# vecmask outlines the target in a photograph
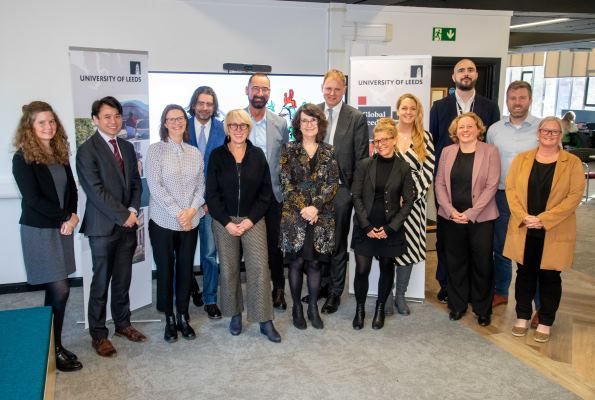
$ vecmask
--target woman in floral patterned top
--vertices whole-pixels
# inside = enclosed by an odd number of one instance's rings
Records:
[[[323,323],[320,317],[317,303],[320,286],[320,263],[329,261],[334,245],[334,232],[335,224],[333,200],[338,187],[338,167],[333,147],[325,142],[327,122],[323,112],[315,104],[305,104],[298,111],[292,122],[293,131],[296,141],[283,146],[280,160],[281,168],[280,179],[284,198],[281,225],[280,246],[290,263],[289,281],[293,302],[293,325],[299,329],[306,329],[306,323],[300,299],[303,280],[303,272],[306,267],[309,298],[307,315],[314,328],[323,329]]]

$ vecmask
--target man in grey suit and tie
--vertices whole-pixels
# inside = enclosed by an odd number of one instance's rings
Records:
[[[92,255],[93,273],[88,308],[89,331],[92,338],[92,345],[98,355],[106,357],[116,356],[116,351],[108,337],[108,330],[105,324],[108,290],[111,282],[111,310],[117,336],[123,336],[134,342],[143,342],[147,338],[130,324],[130,310],[129,291],[132,273],[132,260],[137,244],[136,230],[138,222],[137,215],[139,210],[142,188],[134,145],[117,137],[122,127],[122,107],[116,98],[109,96],[93,102],[91,116],[97,128],[96,132],[78,148],[76,159],[76,168],[81,185],[87,196],[85,212],[80,231],[88,237]]]
[[[281,310],[286,310],[287,306],[284,296],[285,279],[284,277],[283,256],[279,246],[279,239],[282,204],[282,195],[279,176],[280,170],[280,154],[282,146],[289,141],[289,132],[286,120],[268,110],[266,106],[270,96],[270,81],[267,75],[260,73],[254,73],[249,79],[248,84],[245,90],[250,104],[246,109],[253,121],[253,127],[249,137],[252,143],[263,150],[269,166],[274,197],[271,202],[269,209],[265,215],[268,249],[268,257],[273,287],[272,295],[274,307]]]
[[[346,77],[340,70],[332,69],[325,74],[322,86],[322,90],[325,102],[319,105],[326,115],[328,123],[326,142],[334,145],[340,174],[340,185],[334,200],[336,222],[335,223],[335,239],[336,245],[329,268],[330,279],[327,299],[322,309],[323,313],[330,314],[337,311],[345,284],[348,255],[348,246],[347,241],[350,225],[352,210],[351,188],[356,162],[369,156],[369,139],[367,119],[365,115],[355,108],[343,103],[343,99],[346,91]]]

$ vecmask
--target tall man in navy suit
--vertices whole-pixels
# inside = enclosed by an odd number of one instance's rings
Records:
[[[453,119],[464,112],[473,112],[481,118],[487,129],[494,123],[500,120],[500,111],[497,103],[476,93],[475,88],[478,77],[478,73],[475,63],[469,59],[461,59],[454,67],[452,79],[456,87],[455,94],[434,102],[430,112],[430,131],[433,137],[435,149],[435,163],[437,167],[443,148],[453,143],[450,138],[448,128]],[[438,262],[436,276],[441,288],[437,296],[439,301],[443,303],[447,303],[447,272],[445,268],[445,256],[440,237],[440,227],[438,225],[436,249],[437,247]],[[439,168],[435,167],[435,174]]]
[[[253,126],[249,138],[252,143],[263,150],[269,166],[274,197],[265,216],[268,248],[268,258],[273,286],[272,296],[273,300],[273,306],[278,309],[285,310],[287,306],[284,296],[285,279],[284,275],[283,256],[279,246],[280,224],[283,198],[280,183],[280,154],[282,146],[289,141],[289,132],[286,120],[267,109],[266,105],[270,97],[270,81],[267,75],[260,73],[254,73],[249,79],[245,92],[248,97],[249,105],[246,109],[253,121]]]
[[[106,357],[114,356],[116,351],[109,339],[106,324],[106,307],[109,287],[111,282],[111,310],[117,336],[123,336],[134,342],[143,342],[147,338],[130,324],[130,310],[129,291],[132,273],[132,261],[138,238],[136,233],[142,188],[134,145],[117,137],[122,127],[122,105],[114,98],[109,96],[93,102],[91,116],[97,128],[96,132],[78,148],[76,159],[76,168],[81,185],[87,196],[85,212],[80,231],[89,238],[93,265],[93,271],[88,308],[89,331],[92,338],[92,345],[98,355]]]
[[[342,102],[346,89],[346,76],[340,71],[332,68],[325,75],[322,85],[322,91],[325,102],[318,105],[324,112],[328,122],[326,142],[334,146],[340,174],[339,188],[334,199],[335,213],[335,247],[329,268],[330,278],[328,296],[322,309],[323,313],[331,314],[337,311],[340,304],[340,298],[344,290],[348,257],[348,245],[347,241],[350,225],[352,210],[351,188],[356,162],[369,156],[369,137],[367,119],[364,113]]]
[[[189,121],[189,144],[198,148],[203,157],[204,165],[205,181],[209,158],[212,151],[224,143],[225,135],[222,122],[216,119],[218,112],[218,102],[216,94],[212,88],[207,86],[200,86],[194,92],[190,100],[189,111],[191,117]],[[199,225],[200,255],[200,262],[203,275],[203,293],[201,299],[199,286],[193,278],[192,296],[195,305],[199,306],[204,302],[204,309],[210,319],[221,319],[221,313],[217,305],[217,293],[219,273],[219,267],[217,261],[217,253],[213,234],[211,226],[212,218],[208,211],[208,204],[204,203],[203,207],[205,214],[201,219]]]

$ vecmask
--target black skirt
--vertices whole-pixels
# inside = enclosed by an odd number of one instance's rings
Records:
[[[314,233],[313,225],[308,224],[306,230],[303,247],[296,253],[285,253],[285,261],[290,262],[295,260],[298,258],[303,258],[304,261],[317,261],[326,263],[330,262],[330,254],[322,254],[316,251],[314,247],[313,233]]]
[[[364,230],[363,230],[355,223],[353,227],[351,246],[357,256],[358,255],[373,257],[397,257],[402,255],[406,250],[406,242],[401,232],[393,232],[385,239],[377,239],[369,238]]]

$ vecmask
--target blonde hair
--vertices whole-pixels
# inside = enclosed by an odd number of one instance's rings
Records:
[[[233,119],[238,119],[247,124],[249,133],[252,129],[253,124],[250,115],[243,109],[233,109],[227,113],[223,122],[224,130],[225,134],[229,136],[228,125],[228,120]]]
[[[69,143],[63,126],[60,120],[52,108],[48,103],[40,101],[34,101],[22,107],[22,115],[15,133],[13,144],[16,150],[22,152],[25,160],[29,164],[34,163],[50,165],[56,163],[65,165],[69,163]],[[37,116],[40,112],[51,112],[56,122],[56,133],[50,142],[51,152],[45,151],[34,130],[33,125]]]
[[[448,131],[450,135],[449,135],[453,143],[458,143],[459,140],[456,134],[457,133],[458,123],[461,119],[466,117],[471,118],[474,120],[479,131],[478,140],[483,140],[486,128],[483,122],[480,117],[476,114],[472,112],[468,112],[460,115],[455,118],[451,123],[449,127]]]
[[[389,133],[392,137],[394,140],[397,136],[397,133],[396,122],[389,118],[385,117],[383,118],[378,119],[373,132],[375,134],[379,132],[385,132]]]
[[[346,78],[343,72],[339,70],[335,69],[331,69],[326,72],[324,76],[323,83],[328,79],[336,79],[343,83],[345,87],[347,83]]]
[[[417,110],[417,114],[413,124],[412,139],[413,149],[421,163],[423,163],[427,156],[427,148],[425,142],[425,131],[423,125],[423,107],[419,99],[414,95],[410,93],[402,94],[397,101],[396,106],[397,112],[402,102],[406,99],[410,99],[415,103]]]

